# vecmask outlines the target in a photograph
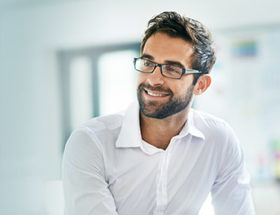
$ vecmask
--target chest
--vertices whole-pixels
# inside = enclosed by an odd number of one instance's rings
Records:
[[[111,168],[107,170],[109,188],[115,200],[119,215],[138,214],[195,214],[203,203],[211,189],[216,176],[216,169],[215,160],[212,155],[210,156],[209,151],[201,144],[193,145],[190,141],[178,144],[174,143],[171,148],[151,155],[145,153],[139,149],[126,149],[116,157],[115,162],[109,165]]]

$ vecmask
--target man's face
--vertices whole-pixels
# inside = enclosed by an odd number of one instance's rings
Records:
[[[193,74],[183,75],[181,79],[172,79],[162,76],[162,75],[158,66],[153,73],[139,73],[137,94],[141,112],[146,116],[149,117],[161,119],[165,118],[186,109],[191,102],[194,88],[193,83]],[[164,64],[171,63],[181,64],[185,68],[191,68],[191,56],[193,52],[192,44],[180,38],[173,38],[164,33],[159,33],[159,32],[152,35],[147,41],[143,50],[142,57],[150,60],[156,63]]]

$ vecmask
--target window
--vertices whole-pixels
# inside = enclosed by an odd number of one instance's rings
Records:
[[[123,109],[136,97],[136,80],[137,74],[133,68],[133,58],[139,55],[140,43],[130,43],[128,44],[122,44],[103,46],[98,46],[89,48],[70,50],[63,50],[58,52],[58,60],[60,68],[61,79],[60,81],[61,87],[62,117],[62,124],[64,132],[64,142],[65,144],[71,132],[80,124],[93,117],[101,115],[114,113]]]

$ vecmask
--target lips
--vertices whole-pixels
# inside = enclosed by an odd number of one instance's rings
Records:
[[[143,83],[138,86],[137,93],[138,99],[142,100],[143,99],[145,98],[145,100],[157,101],[166,100],[166,98],[172,97],[173,95],[172,91],[168,88],[165,88],[161,86],[154,86],[156,87],[147,84],[143,84]]]
[[[149,95],[155,97],[162,97],[169,96],[169,93],[160,92],[156,91],[153,91],[145,89],[143,90]]]

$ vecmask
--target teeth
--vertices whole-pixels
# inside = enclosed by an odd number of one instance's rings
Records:
[[[152,96],[167,96],[164,94],[159,94],[153,93],[149,91],[147,91],[148,94]]]

